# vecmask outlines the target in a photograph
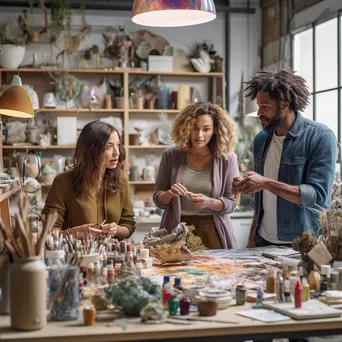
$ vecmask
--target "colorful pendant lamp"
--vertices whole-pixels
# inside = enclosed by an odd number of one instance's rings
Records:
[[[146,26],[157,27],[178,27],[195,25],[205,23],[214,20],[216,17],[216,10],[213,0],[135,0],[133,5],[132,16],[132,21],[137,24]]]
[[[15,75],[13,78],[11,86],[6,89],[0,98],[0,115],[22,118],[30,118],[34,117],[34,111],[31,100],[27,92],[22,86],[21,80],[19,76]]]

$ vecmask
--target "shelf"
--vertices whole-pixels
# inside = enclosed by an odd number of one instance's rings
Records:
[[[97,74],[123,74],[123,70],[116,70],[94,69],[69,69],[49,68],[21,68],[17,69],[0,69],[0,72],[5,72],[26,73],[38,72],[42,73],[53,72],[57,72],[64,73],[62,72],[71,73],[77,73],[90,74],[88,73]]]
[[[3,68],[5,69],[0,69],[0,72],[16,72],[14,73],[25,72],[29,73],[36,72],[42,72],[40,73],[49,72],[62,72],[87,74],[91,73],[94,74],[122,74],[127,73],[130,75],[158,75],[176,77],[176,76],[185,77],[223,77],[224,75],[223,73],[211,72],[207,73],[193,72],[159,72],[145,71],[138,69],[139,70],[123,69],[114,70],[96,69],[69,69],[47,68],[31,68],[11,69],[7,69]]]
[[[157,114],[162,113],[173,114],[177,114],[181,111],[178,110],[170,109],[130,109],[129,112],[132,113],[144,113],[148,114],[149,113],[153,114],[155,113]]]
[[[160,72],[136,70],[132,70],[128,72],[128,73],[132,75],[153,75],[172,76],[177,76],[196,77],[223,77],[223,73],[209,72],[210,73],[190,72]]]
[[[18,185],[16,186],[10,190],[0,195],[0,202],[1,202],[12,195],[19,191],[22,188],[20,187],[22,186]]]
[[[75,149],[76,146],[74,145],[54,145],[48,146],[30,145],[21,145],[17,146],[9,145],[3,145],[3,147],[1,147],[5,150],[12,150],[25,149],[44,150],[49,150],[68,149]]]
[[[68,109],[48,108],[39,108],[41,109],[37,109],[36,112],[43,112],[70,113],[96,113],[113,113],[111,112],[119,113],[123,113],[124,111],[124,109],[119,109],[115,108],[111,109],[106,109],[102,108],[98,109],[78,108]]]
[[[171,146],[161,145],[128,145],[130,146],[126,146],[126,148],[133,149],[165,149]]]
[[[155,181],[146,181],[140,180],[142,181],[129,181],[129,184],[134,185],[154,185],[155,183]]]
[[[146,217],[137,217],[135,218],[136,224],[160,224],[161,222],[161,218],[159,219],[153,219]]]

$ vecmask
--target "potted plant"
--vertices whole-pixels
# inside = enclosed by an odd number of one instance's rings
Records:
[[[0,31],[0,66],[3,68],[18,68],[24,59],[26,47],[26,41],[25,37],[21,36],[16,36],[12,37],[8,37],[6,28]]]

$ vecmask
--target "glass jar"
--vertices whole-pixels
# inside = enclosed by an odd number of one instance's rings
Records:
[[[52,296],[50,292],[50,319],[54,321],[64,321],[77,320],[79,316],[79,267],[68,265],[63,265],[62,267],[56,268],[51,268],[49,271],[49,286],[52,292]]]

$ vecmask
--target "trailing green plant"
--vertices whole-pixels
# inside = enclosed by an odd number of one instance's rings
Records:
[[[51,26],[50,24],[51,31],[51,42],[55,42],[58,38],[61,33],[64,33],[64,35],[70,35],[71,27],[71,10],[69,0],[53,0],[51,7]]]

